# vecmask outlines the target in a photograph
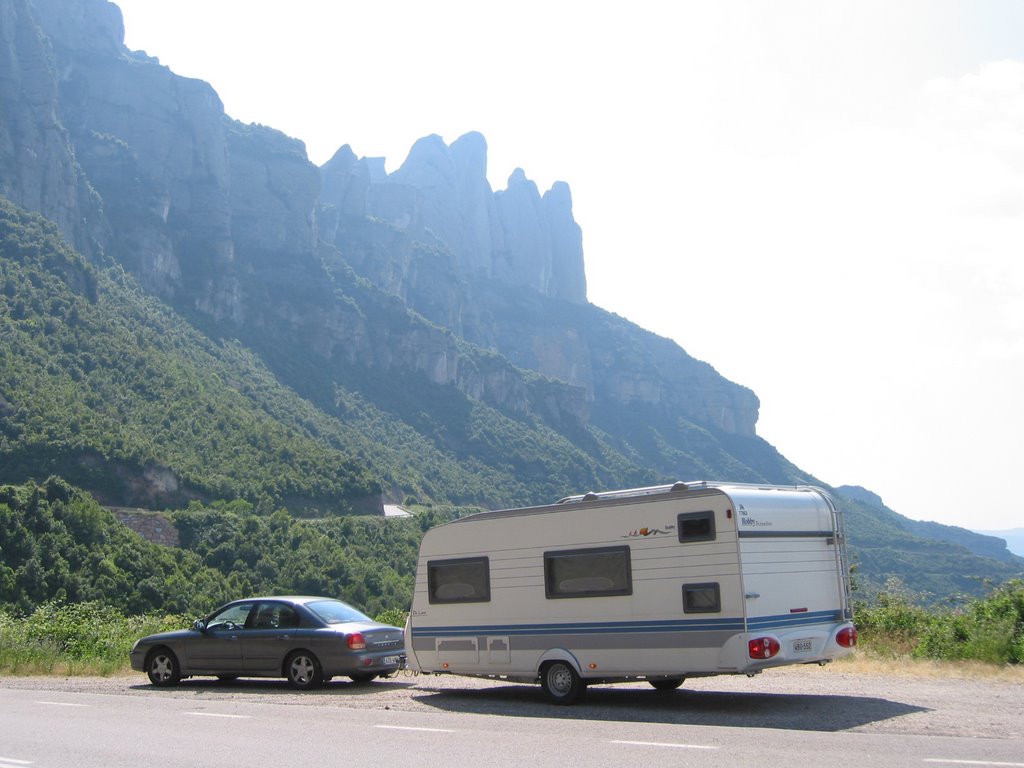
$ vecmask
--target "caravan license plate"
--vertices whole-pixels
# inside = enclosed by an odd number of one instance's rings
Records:
[[[809,638],[807,639],[802,639],[794,640],[792,643],[793,652],[797,654],[804,653],[811,653],[813,640]]]

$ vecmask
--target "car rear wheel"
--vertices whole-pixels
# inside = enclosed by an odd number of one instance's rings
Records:
[[[173,652],[163,647],[152,650],[146,659],[146,669],[149,680],[155,686],[172,686],[177,684],[181,678],[179,662]]]
[[[296,651],[287,658],[285,665],[285,673],[289,683],[296,689],[306,690],[318,687],[323,681],[323,673],[319,660],[312,653],[305,651]]]
[[[682,677],[677,678],[670,678],[654,679],[647,681],[658,691],[670,691],[679,688],[686,679]]]
[[[547,664],[541,670],[541,685],[544,692],[549,701],[556,704],[572,704],[579,700],[585,692],[586,688],[585,684],[571,664],[563,661],[555,661]]]

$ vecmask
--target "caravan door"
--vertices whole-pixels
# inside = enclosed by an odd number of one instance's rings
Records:
[[[811,489],[786,489],[747,495],[741,491],[731,492],[736,509],[741,568],[746,602],[747,630],[750,634],[765,632],[775,634],[783,644],[783,654],[790,660],[796,661],[805,656],[809,659],[822,654],[836,624],[848,620],[848,602],[838,520],[833,508],[821,492]]]

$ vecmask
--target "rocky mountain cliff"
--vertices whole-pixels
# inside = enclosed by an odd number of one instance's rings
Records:
[[[559,182],[542,195],[520,169],[511,176],[507,189],[492,193],[486,178],[486,143],[480,134],[467,134],[448,146],[436,135],[417,141],[403,166],[388,176],[381,162],[357,157],[346,145],[320,170],[308,162],[302,143],[269,128],[228,119],[216,94],[206,83],[177,76],[153,58],[125,49],[119,9],[103,0],[3,0],[6,56],[12,75],[4,80],[5,112],[32,126],[28,133],[14,121],[4,121],[3,193],[14,202],[52,218],[80,252],[120,262],[156,295],[237,335],[259,329],[268,343],[292,345],[301,337],[325,360],[360,360],[396,373],[410,369],[503,407],[524,407],[521,376],[507,366],[502,387],[483,387],[454,343],[457,337],[550,379],[543,409],[556,422],[585,426],[591,409],[650,408],[731,434],[753,437],[758,405],[752,392],[725,380],[675,346],[587,305],[581,233],[573,218],[569,186]],[[440,328],[417,324],[409,337],[384,339],[322,293],[326,275],[343,263]],[[614,350],[594,348],[580,326],[596,322],[620,337],[634,359],[620,359]],[[567,325],[555,316],[568,307],[583,308]],[[486,299],[505,295],[502,318]],[[520,318],[532,324],[524,337]]]

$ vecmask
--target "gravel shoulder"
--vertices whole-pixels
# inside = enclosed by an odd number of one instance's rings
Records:
[[[727,676],[687,680],[681,689],[663,694],[642,683],[590,687],[582,704],[561,708],[545,703],[537,686],[451,676],[419,676],[405,671],[394,678],[360,686],[340,678],[314,692],[296,693],[282,681],[249,679],[226,684],[207,678],[190,679],[171,689],[154,689],[142,674],[112,677],[0,676],[0,688],[78,693],[214,700],[230,699],[299,706],[375,708],[402,711],[432,711],[456,718],[466,713],[508,716],[770,728],[831,732],[839,731],[1010,739],[1024,739],[1024,682],[990,678],[851,671],[836,664],[828,667],[790,667],[767,671],[755,677]]]

